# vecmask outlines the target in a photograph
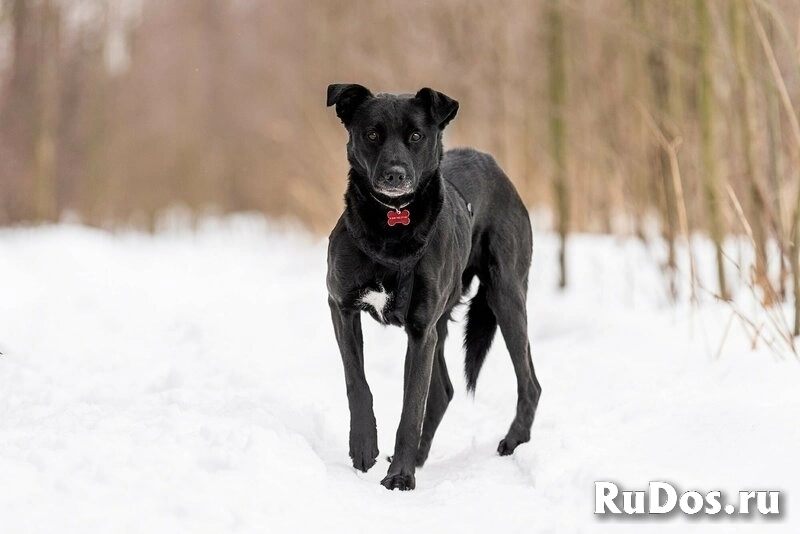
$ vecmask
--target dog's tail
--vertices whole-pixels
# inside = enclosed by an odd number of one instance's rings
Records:
[[[497,328],[497,321],[496,317],[490,308],[487,299],[487,294],[485,286],[481,284],[475,296],[470,302],[464,338],[464,347],[466,352],[465,363],[465,373],[468,391],[474,393],[478,376],[487,354],[492,344]]]

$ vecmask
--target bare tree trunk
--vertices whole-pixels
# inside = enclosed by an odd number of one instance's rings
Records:
[[[662,191],[663,202],[662,207],[664,223],[663,234],[668,246],[667,268],[670,292],[673,301],[677,296],[676,276],[677,270],[677,264],[675,246],[678,222],[675,189],[673,185],[671,164],[667,146],[660,144],[655,148],[657,155],[659,182],[658,186]],[[670,84],[664,52],[665,43],[661,33],[657,31],[656,37],[648,53],[647,59],[658,128],[664,133],[668,130],[666,120],[671,116],[670,101]],[[663,10],[663,6],[656,6],[660,8],[657,12],[658,19],[669,14]],[[642,26],[645,34],[649,28],[646,22]]]
[[[36,34],[32,8],[26,0],[14,0],[10,5],[11,39],[11,64],[9,82],[1,87],[3,97],[0,101],[0,156],[0,200],[10,220],[28,220],[33,218],[33,208],[31,182],[32,147],[35,127],[31,120],[36,115],[36,65],[35,58],[36,44],[34,40]]]
[[[208,86],[209,99],[205,112],[206,116],[204,125],[208,130],[209,135],[206,158],[211,160],[211,167],[202,172],[204,180],[198,197],[202,203],[209,204],[214,201],[220,203],[223,209],[229,206],[230,192],[237,177],[236,171],[230,157],[234,149],[227,144],[232,135],[230,124],[230,114],[227,109],[225,82],[230,78],[225,71],[230,60],[228,38],[229,25],[228,18],[228,6],[226,0],[204,0],[199,8],[201,12],[204,34],[209,46],[206,52],[208,60],[208,78],[205,82]]]
[[[637,168],[631,176],[632,183],[633,211],[635,219],[635,232],[641,239],[645,239],[644,222],[644,217],[649,205],[648,191],[651,190],[649,166]],[[638,40],[630,40],[630,58],[627,63],[632,72],[631,77],[631,93],[634,98],[642,98],[646,91],[643,87],[646,83],[645,46]],[[632,21],[635,31],[640,31],[644,34],[648,32],[647,23],[647,0],[629,0]],[[640,132],[631,142],[635,143],[637,156],[645,153],[645,158],[650,149],[646,128],[644,124],[639,122]],[[670,262],[673,255],[672,239],[669,240]]]
[[[787,237],[784,226],[783,209],[781,198],[781,183],[782,161],[780,112],[777,91],[770,79],[768,69],[766,69],[763,78],[765,82],[764,89],[767,102],[767,122],[768,144],[767,150],[768,156],[768,183],[772,193],[772,207],[774,216],[771,220],[779,252],[778,256],[780,260],[778,290],[780,298],[784,301],[787,292],[786,283],[788,278],[786,249]],[[773,22],[770,18],[766,23],[766,29],[769,40],[773,40]]]
[[[106,110],[107,104],[107,81],[105,77],[105,68],[101,55],[97,54],[93,59],[94,63],[91,67],[91,80],[87,80],[87,85],[91,86],[92,98],[87,111],[88,117],[87,148],[87,169],[83,180],[84,186],[81,193],[81,204],[84,217],[93,224],[100,224],[107,221],[112,212],[110,204],[112,200],[109,194],[109,190],[111,182],[107,162],[108,138]]]
[[[790,247],[791,269],[792,267],[793,281],[794,305],[795,309],[794,326],[793,332],[795,336],[800,336],[800,188],[798,188],[798,197],[795,205],[793,225],[792,246]]]
[[[30,10],[26,0],[14,0],[11,9],[12,14],[13,36],[12,83],[18,83],[20,79],[25,77],[25,74],[30,72],[30,56],[26,42],[27,35],[30,17]]]
[[[750,200],[750,225],[753,233],[755,260],[754,281],[762,290],[762,298],[765,305],[773,304],[773,291],[768,278],[768,261],[766,247],[766,231],[764,221],[767,208],[762,192],[760,174],[757,170],[754,140],[756,136],[753,115],[754,98],[749,65],[749,59],[743,0],[733,0],[730,4],[731,35],[737,71],[739,125],[746,178],[749,184]]]
[[[41,7],[41,44],[39,58],[38,126],[35,144],[34,175],[34,215],[38,221],[53,221],[57,216],[56,193],[56,132],[58,117],[59,98],[58,81],[58,63],[60,32],[60,19],[59,8],[54,0],[45,0]]]
[[[700,61],[699,82],[699,101],[698,106],[700,117],[702,164],[702,180],[707,204],[709,229],[716,251],[719,297],[724,300],[730,300],[726,279],[724,265],[722,216],[720,211],[721,207],[714,144],[713,120],[714,92],[712,72],[712,45],[713,39],[708,0],[696,0],[695,4],[698,29],[698,41]]]
[[[566,127],[565,119],[567,82],[564,21],[559,0],[547,0],[545,22],[547,26],[548,66],[549,124],[554,172],[553,180],[557,222],[557,230],[560,237],[559,267],[560,272],[559,287],[563,288],[567,285],[566,262],[566,244],[569,227],[569,194],[567,182]]]

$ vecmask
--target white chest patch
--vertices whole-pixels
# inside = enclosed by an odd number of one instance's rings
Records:
[[[363,305],[373,308],[382,322],[384,321],[384,313],[388,304],[392,297],[391,293],[387,292],[383,286],[379,285],[377,290],[373,290],[369,289],[364,291],[359,301]]]

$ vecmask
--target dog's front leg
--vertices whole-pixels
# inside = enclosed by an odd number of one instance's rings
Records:
[[[388,489],[412,490],[415,486],[416,455],[418,450],[425,406],[430,385],[434,353],[437,340],[437,330],[432,327],[421,333],[409,332],[408,349],[406,354],[403,404],[400,421],[396,436],[394,455],[386,477],[380,482]]]
[[[350,415],[349,454],[355,468],[365,472],[375,464],[378,453],[376,422],[373,410],[373,398],[365,376],[363,354],[363,342],[360,311],[343,309],[331,299],[329,300],[334,330],[343,362]]]

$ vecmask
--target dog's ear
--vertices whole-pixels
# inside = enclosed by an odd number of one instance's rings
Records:
[[[425,107],[427,107],[431,115],[438,125],[441,130],[456,116],[460,104],[455,100],[442,93],[426,87],[421,89],[417,92],[415,97],[422,102]]]
[[[344,125],[348,126],[356,109],[368,98],[373,96],[369,89],[359,84],[330,84],[327,89],[327,106],[331,106],[336,105],[336,113]]]

